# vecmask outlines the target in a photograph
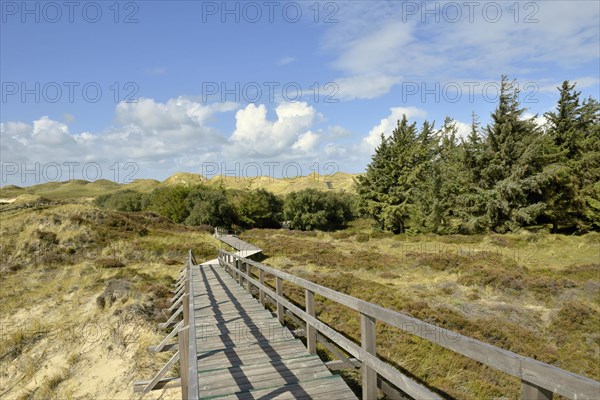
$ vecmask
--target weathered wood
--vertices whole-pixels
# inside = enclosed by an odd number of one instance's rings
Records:
[[[187,368],[187,396],[189,397],[183,399],[199,399],[198,372],[197,356],[198,350],[196,344],[195,311],[195,302],[194,298],[196,293],[195,288],[195,273],[198,269],[195,259],[191,250],[189,252],[189,261],[188,265],[189,271],[188,302],[187,300],[188,313],[188,328],[187,332],[188,336],[187,340],[188,342],[187,359],[184,367]]]
[[[170,340],[177,335],[179,329],[181,329],[184,325],[183,321],[180,321],[174,328],[171,333],[170,333],[156,346],[151,346],[147,349],[152,352],[159,352],[163,351],[163,350]]]
[[[182,287],[175,295],[174,297],[170,299],[170,303],[176,302],[183,293],[184,291],[184,287]]]
[[[407,400],[407,398],[404,394],[399,391],[392,385],[385,381],[380,378],[378,378],[378,384],[381,390],[386,396],[388,399],[393,400]]]
[[[361,315],[361,345],[364,350],[370,354],[376,355],[376,323],[375,319],[362,313]],[[363,363],[361,372],[362,376],[362,387],[363,399],[377,399],[377,373],[367,363]]]
[[[331,392],[333,398],[355,398],[351,390],[338,378],[332,380],[331,372],[318,357],[309,353],[300,340],[294,338],[288,328],[283,327],[251,294],[244,290],[239,290],[235,280],[217,266],[206,265],[199,268],[196,279],[192,279],[194,286],[194,295],[189,297],[197,301],[194,313],[194,323],[189,326],[196,328],[197,364],[200,397],[219,396],[241,398],[253,398],[258,393],[264,393],[259,397],[288,398],[314,398],[324,391]],[[253,285],[256,280],[246,268],[242,267],[238,274],[243,283]]]
[[[182,385],[182,399],[189,399],[188,391],[188,387],[189,379],[187,365],[189,346],[189,324],[178,331],[178,346],[180,355],[179,359],[180,365],[180,373]]]
[[[600,398],[600,383],[588,378],[488,344],[456,333],[419,320],[414,318],[347,295],[264,265],[249,259],[243,259],[257,268],[280,279],[285,280],[371,317],[449,349],[498,370],[519,378],[525,381],[572,399],[586,398],[591,399]]]
[[[283,297],[283,280],[277,276],[276,281],[276,291],[278,299]],[[281,302],[277,301],[277,317],[280,323],[283,324],[284,322],[284,308]]]
[[[311,323],[320,332],[363,363],[366,363],[381,376],[388,380],[401,390],[406,393],[415,398],[436,400],[441,399],[441,397],[375,356],[367,352],[359,346],[319,320],[309,315],[304,311],[283,297],[272,291],[269,287],[262,285],[257,281],[253,279],[253,284],[260,287],[261,285],[265,292],[276,301],[305,321]]]
[[[181,296],[176,300],[171,307],[169,307],[168,311],[171,312],[175,310],[181,303],[183,299],[183,296]]]
[[[528,382],[522,380],[522,384],[521,399],[524,400],[552,400],[554,394],[550,391]]]
[[[181,382],[180,378],[176,377],[169,377],[167,378],[163,378],[158,381],[154,387],[153,390],[172,388],[181,387]],[[134,393],[138,393],[143,392],[145,388],[152,381],[148,380],[141,381],[134,381]]]
[[[163,378],[167,371],[171,369],[179,359],[180,354],[178,350],[171,358],[155,376],[142,391],[143,393],[147,393],[155,388],[159,381]]]
[[[346,368],[357,368],[361,366],[361,362],[353,358],[349,358],[331,342],[321,335],[317,333],[317,341],[325,347],[339,359],[338,361],[342,363]]]
[[[173,324],[175,320],[183,311],[183,307],[181,305],[173,315],[164,323],[157,324],[160,329],[165,329],[169,327]]]
[[[263,290],[261,289],[259,289],[259,301],[263,307],[266,305],[265,294]],[[266,283],[265,282],[265,274],[263,270],[261,269],[259,269],[259,282],[262,284]]]
[[[350,358],[351,365],[349,367],[348,362],[347,362],[343,360],[334,360],[326,362],[325,364],[329,369],[333,371],[337,371],[349,368],[360,368],[361,364],[356,358]]]
[[[317,333],[315,328],[308,323],[306,323],[307,344],[307,348],[310,354],[316,354],[316,349]],[[305,290],[305,299],[306,311],[308,315],[315,317],[315,297],[314,292],[309,290]]]
[[[248,276],[252,276],[251,271],[252,266],[248,263],[243,263],[244,267],[244,271]],[[252,286],[250,281],[248,280],[246,280],[246,290],[250,293],[252,293]]]

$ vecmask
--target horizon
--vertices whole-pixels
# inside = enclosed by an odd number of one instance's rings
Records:
[[[315,172],[322,176],[338,171],[363,174],[382,133],[387,137],[404,113],[411,122],[435,121],[438,129],[448,115],[456,120],[459,137],[466,137],[474,112],[484,127],[496,105],[500,76],[506,74],[518,84],[527,116],[543,125],[545,112],[555,109],[559,86],[565,79],[575,83],[583,98],[600,96],[600,3],[587,1],[525,2],[389,2],[345,1],[248,3],[236,1],[168,2],[160,1],[84,2],[68,6],[58,3],[2,1],[0,33],[2,84],[0,128],[1,185],[30,186],[45,182],[77,179],[128,182],[133,178],[163,180],[179,171],[284,177]]]
[[[349,173],[342,171],[337,171],[331,174],[317,174],[317,172],[313,172],[309,174],[300,176],[276,177],[267,175],[253,176],[245,176],[218,174],[208,177],[192,172],[179,171],[162,180],[151,178],[133,178],[126,182],[113,180],[106,178],[102,178],[94,180],[88,180],[79,178],[75,178],[58,181],[49,181],[34,183],[24,186],[12,184],[0,184],[0,190],[14,187],[16,188],[25,189],[40,185],[49,184],[67,184],[71,182],[78,182],[95,183],[104,181],[124,186],[141,181],[153,181],[159,183],[163,183],[182,174],[199,176],[209,182],[218,179],[249,180],[258,179],[267,179],[270,181],[288,181],[292,182],[299,179],[308,178],[315,176],[316,180],[325,182],[328,177],[332,177],[339,174],[355,177],[364,173]]]

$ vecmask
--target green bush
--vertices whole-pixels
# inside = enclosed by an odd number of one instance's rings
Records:
[[[312,230],[316,229],[327,230],[342,227],[353,218],[352,204],[351,197],[347,195],[330,192],[323,192],[313,189],[305,189],[305,190],[290,193],[285,200],[283,210],[284,219],[289,222],[289,226],[294,229],[307,230]]]
[[[191,190],[183,186],[174,186],[155,189],[148,195],[144,198],[143,205],[143,209],[154,212],[160,215],[168,218],[177,223],[184,222],[190,213],[187,202],[187,198]]]
[[[240,224],[247,228],[279,228],[283,207],[283,202],[279,198],[269,191],[262,189],[258,189],[250,192],[246,192],[242,195],[237,208],[237,212]]]
[[[111,194],[102,195],[97,197],[94,202],[98,207],[122,211],[133,212],[142,210],[142,204],[143,196],[141,193],[130,190],[124,190],[122,191]]]
[[[228,200],[224,191],[207,187],[208,186],[200,185],[191,190],[186,200],[186,204],[189,214],[185,220],[186,225],[193,225],[230,226],[235,221],[236,217],[235,210]]]

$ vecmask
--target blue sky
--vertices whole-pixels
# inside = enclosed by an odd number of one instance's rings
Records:
[[[600,42],[600,3],[595,1],[450,2],[370,1],[322,2],[158,1],[75,1],[71,7],[61,2],[1,1],[0,69],[2,85],[1,122],[2,184],[28,185],[44,181],[102,177],[123,182],[125,173],[114,174],[125,165],[135,165],[135,173],[126,178],[165,178],[177,171],[202,173],[226,170],[229,175],[255,174],[257,164],[265,175],[285,176],[298,172],[363,172],[381,133],[388,134],[403,113],[419,123],[428,118],[440,124],[446,115],[456,118],[459,132],[466,132],[473,110],[485,125],[494,106],[500,74],[516,79],[522,89],[523,101],[533,115],[553,109],[557,95],[555,87],[566,79],[576,81],[583,94],[599,98]]]

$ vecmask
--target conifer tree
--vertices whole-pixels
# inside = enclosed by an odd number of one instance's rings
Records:
[[[358,177],[356,181],[358,193],[361,199],[359,209],[362,213],[373,217],[383,229],[398,233],[403,233],[409,217],[412,204],[411,192],[417,181],[420,174],[419,164],[422,159],[421,148],[416,133],[416,123],[409,124],[405,114],[388,139],[382,135],[382,142],[376,150],[371,163],[367,168],[366,174]]]
[[[482,189],[484,210],[480,210],[483,223],[492,229],[501,232],[536,223],[548,206],[545,193],[557,175],[555,170],[546,168],[557,155],[547,135],[543,134],[535,122],[535,116],[528,119],[523,118],[525,109],[520,107],[518,99],[519,92],[513,83],[503,76],[501,80],[501,84],[499,104],[492,115],[492,122],[486,128],[486,136],[482,158],[482,169],[480,184]]]

